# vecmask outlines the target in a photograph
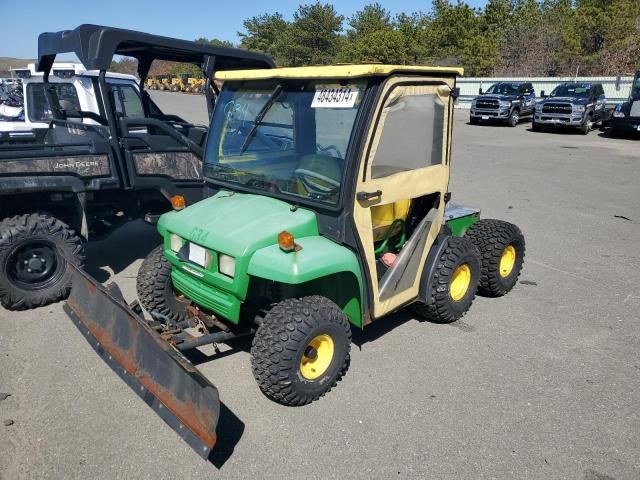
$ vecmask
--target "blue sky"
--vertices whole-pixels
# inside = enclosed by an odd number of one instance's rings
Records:
[[[315,0],[238,0],[174,0],[169,2],[146,0],[0,0],[0,19],[4,19],[0,28],[0,57],[35,58],[37,54],[37,37],[40,32],[70,29],[85,22],[132,29],[179,38],[192,40],[199,37],[218,38],[236,43],[238,39],[237,32],[241,30],[243,20],[255,15],[279,11],[289,20],[300,3],[311,3]],[[377,1],[393,12],[430,11],[431,0],[408,0],[391,2]],[[339,13],[348,16],[372,1],[344,0],[333,3]],[[476,7],[483,7],[487,0],[465,0],[469,4]]]

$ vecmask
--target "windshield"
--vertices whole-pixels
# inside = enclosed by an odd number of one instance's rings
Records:
[[[489,88],[486,93],[489,94],[514,95],[517,93],[520,85],[516,83],[496,83]]]
[[[333,81],[270,80],[248,82],[226,83],[216,105],[206,149],[204,170],[205,176],[211,179],[289,196],[332,204],[337,202],[342,185],[344,164],[354,123],[359,110],[366,83],[361,80],[340,83]]]
[[[565,85],[560,85],[553,90],[550,96],[553,97],[575,97],[586,98],[590,96],[591,85],[585,84],[569,84]]]

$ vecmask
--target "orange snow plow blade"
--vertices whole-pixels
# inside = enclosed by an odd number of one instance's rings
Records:
[[[65,311],[101,358],[170,426],[201,456],[206,459],[216,442],[216,427],[219,419],[220,403],[217,389],[185,358],[167,342],[140,316],[127,305],[117,287],[113,284],[107,289],[83,271],[71,264],[73,272],[71,293],[64,307]]]

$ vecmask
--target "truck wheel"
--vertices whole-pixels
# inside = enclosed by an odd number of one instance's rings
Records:
[[[432,276],[429,282],[427,278],[423,278],[424,285],[430,285],[430,290],[424,296],[429,300],[425,303],[419,302],[414,303],[414,311],[428,320],[438,323],[451,323],[462,317],[472,304],[476,292],[480,274],[480,256],[475,246],[467,238],[449,237],[446,246],[432,271],[424,273]]]
[[[143,262],[139,270],[136,281],[137,294],[141,304],[148,312],[156,312],[178,322],[188,318],[188,313],[186,309],[190,302],[176,292],[171,281],[171,265],[164,256],[162,244],[150,252]]]
[[[71,287],[71,272],[66,262],[71,262],[82,268],[85,258],[83,242],[69,226],[54,217],[45,214],[33,213],[13,217],[0,222],[0,303],[8,310],[24,310],[47,305],[67,297]]]
[[[532,119],[532,123],[531,127],[532,131],[537,132],[541,131],[542,130],[542,126],[539,124],[535,122],[536,121]]]
[[[290,406],[304,405],[316,400],[331,390],[344,375],[349,367],[350,358],[351,331],[347,318],[336,304],[324,297],[318,296],[311,296],[297,299],[287,299],[277,304],[268,312],[254,337],[251,350],[251,362],[253,374],[260,388],[265,395],[276,402]]]
[[[479,122],[478,118],[472,117],[470,117],[469,123],[472,125],[477,125]]]
[[[508,120],[508,126],[512,127],[516,127],[518,124],[520,119],[520,115],[518,110],[514,109],[511,114]]]
[[[592,130],[593,126],[593,119],[591,115],[589,115],[585,120],[581,126],[580,128],[580,132],[584,135],[588,135],[588,133]]]
[[[516,283],[522,268],[525,252],[525,241],[521,231],[516,225],[498,220],[482,219],[467,230],[465,237],[469,238],[478,249],[482,258],[479,292],[485,295],[496,297],[504,295],[511,290]]]

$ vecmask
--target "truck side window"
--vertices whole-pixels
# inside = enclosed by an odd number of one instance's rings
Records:
[[[444,104],[435,92],[425,93],[412,92],[411,87],[397,87],[390,94],[380,116],[380,133],[374,137],[371,152],[373,156],[371,163],[371,178],[381,178],[401,172],[414,170],[442,163],[443,132]]]
[[[123,116],[133,118],[140,118],[145,116],[141,101],[138,93],[132,85],[111,84],[114,94],[115,108],[116,112],[121,114]]]
[[[46,97],[43,83],[29,83],[27,86],[27,102],[29,119],[34,122],[49,122],[52,118],[52,113]],[[81,110],[77,93],[74,84],[67,82],[57,82],[51,83],[55,88],[61,108],[66,109],[74,108],[76,110]]]

